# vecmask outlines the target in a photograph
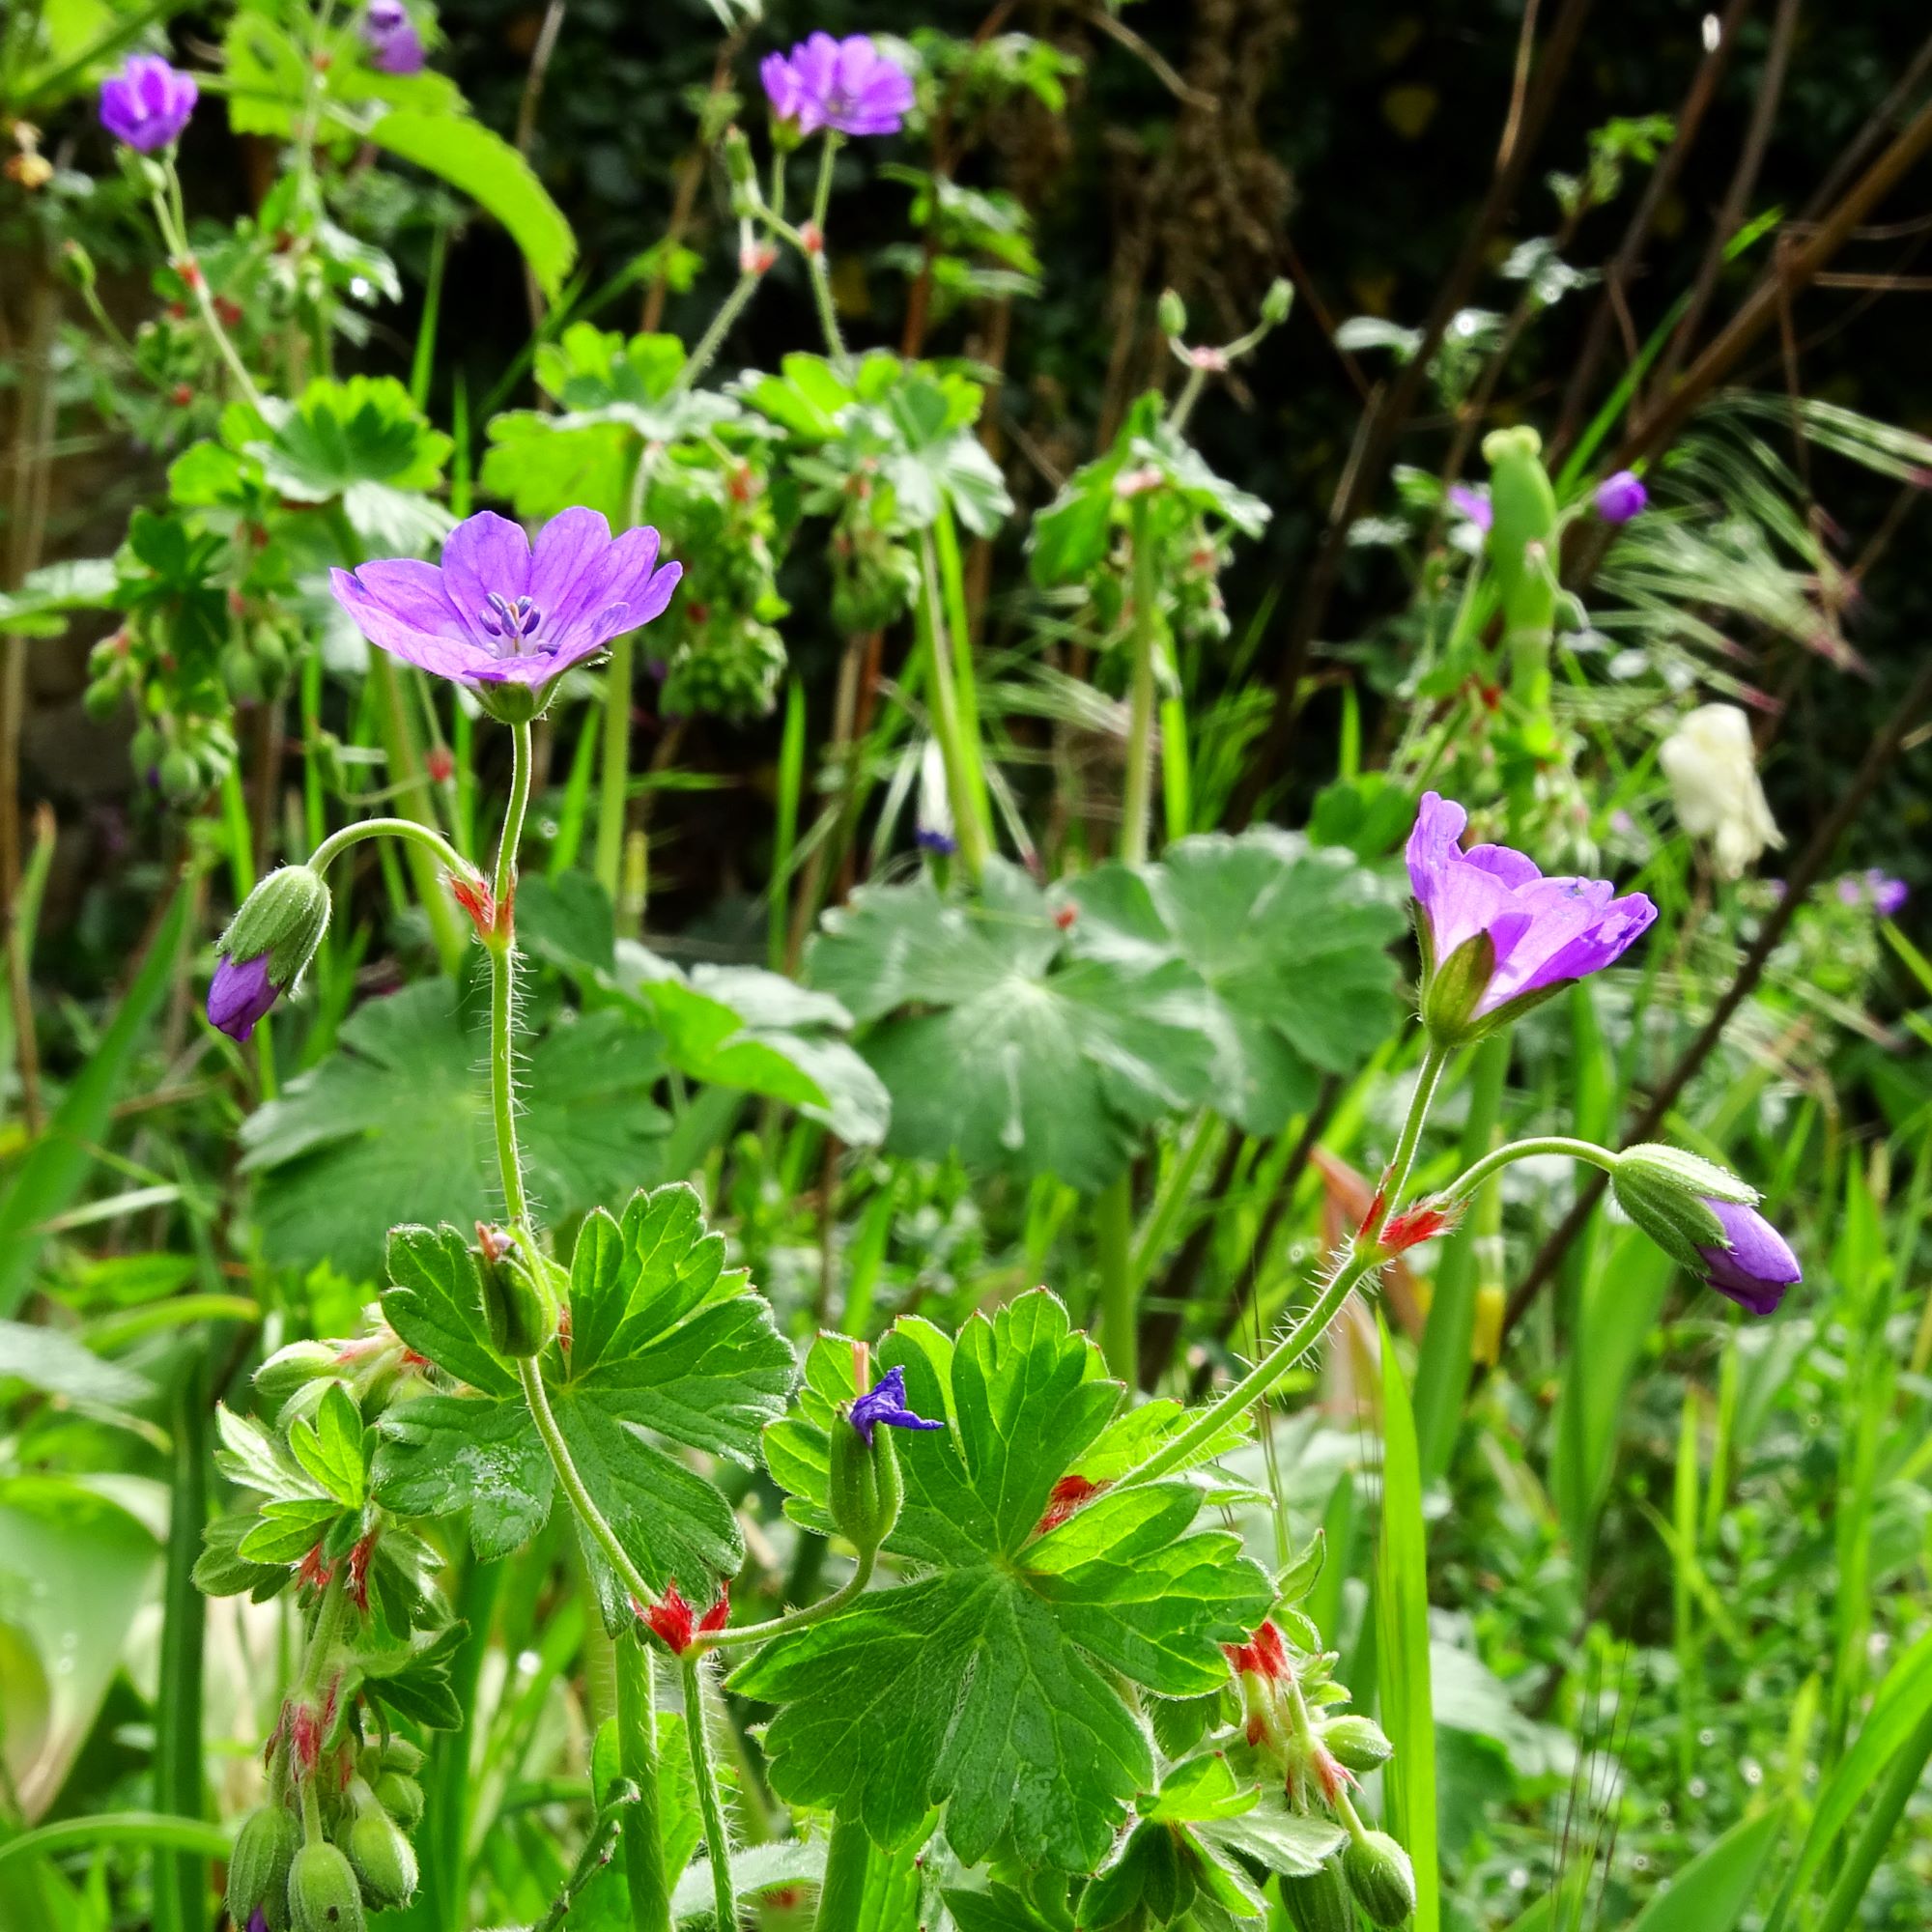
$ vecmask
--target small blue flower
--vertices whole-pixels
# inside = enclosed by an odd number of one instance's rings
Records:
[[[934,1431],[944,1427],[943,1421],[921,1418],[908,1408],[903,1367],[895,1367],[886,1374],[873,1388],[853,1403],[849,1415],[850,1423],[867,1447],[871,1445],[873,1429],[880,1424],[917,1431]]]
[[[949,832],[942,829],[921,825],[915,829],[915,843],[922,849],[937,856],[948,857],[955,855],[958,850],[957,839]]]

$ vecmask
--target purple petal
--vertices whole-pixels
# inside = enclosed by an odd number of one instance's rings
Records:
[[[166,60],[151,55],[134,55],[101,84],[98,112],[104,128],[119,140],[142,153],[152,153],[169,145],[179,137],[198,101],[198,86],[191,75],[174,69]]]
[[[1431,791],[1421,799],[1416,820],[1406,848],[1406,859],[1413,895],[1428,912],[1431,902],[1453,856],[1457,854],[1458,842],[1468,821],[1464,808]]]
[[[790,63],[777,51],[767,55],[760,64],[760,79],[774,113],[781,119],[793,119],[797,117],[802,89]]]
[[[1506,846],[1485,842],[1473,847],[1462,855],[1463,863],[1475,866],[1498,878],[1513,890],[1542,879],[1540,868],[1525,855]]]
[[[355,573],[336,567],[330,571],[331,591],[371,643],[436,675],[459,679],[473,677],[481,667],[492,663],[495,655],[476,639],[447,600],[443,572],[415,559],[390,559],[362,564]]]
[[[1493,516],[1492,506],[1486,493],[1459,484],[1451,487],[1448,493],[1450,503],[1466,521],[1480,530],[1487,533],[1492,526]]]
[[[1774,1313],[1788,1288],[1802,1280],[1802,1269],[1792,1250],[1775,1227],[1751,1207],[1708,1198],[1704,1204],[1718,1216],[1728,1246],[1699,1249],[1707,1267],[1706,1283],[1756,1314]]]
[[[228,957],[219,959],[208,992],[207,1010],[211,1023],[239,1042],[248,1040],[256,1024],[272,1007],[280,992],[270,980],[268,953],[240,963]]]
[[[1647,489],[1634,471],[1624,469],[1606,478],[1597,488],[1594,498],[1599,515],[1607,523],[1621,524],[1631,521],[1644,509],[1648,500]]]
[[[529,592],[531,564],[528,541],[519,525],[493,512],[482,511],[458,524],[445,540],[441,561],[445,597],[469,627],[480,626],[493,592],[513,602]]]
[[[547,645],[561,646],[586,612],[595,611],[619,598],[611,583],[613,550],[609,526],[602,513],[581,506],[558,513],[539,532],[531,555],[527,592],[543,614],[539,637]],[[657,540],[655,531],[648,531],[654,559]]]

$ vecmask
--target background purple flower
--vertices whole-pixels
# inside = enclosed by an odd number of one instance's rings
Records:
[[[98,109],[103,128],[120,141],[141,153],[152,153],[174,144],[185,127],[199,99],[196,80],[156,55],[130,55],[121,70],[102,82]]]
[[[658,531],[645,526],[612,539],[603,515],[582,507],[564,511],[544,526],[532,550],[520,525],[484,511],[457,526],[445,542],[440,567],[412,559],[387,559],[331,572],[331,590],[372,643],[426,670],[469,686],[546,686],[568,668],[663,613],[683,572],[677,563],[659,564]]]
[[[1848,905],[1869,904],[1880,918],[1893,919],[1909,898],[1909,889],[1903,881],[1874,867],[1861,874],[1848,874],[1837,882],[1838,898]]]
[[[915,99],[911,78],[864,34],[838,41],[821,31],[794,46],[788,57],[771,53],[760,65],[760,77],[774,112],[780,119],[793,121],[805,135],[829,128],[844,134],[857,136],[897,133]]]
[[[1435,971],[1439,972],[1460,948],[1486,932],[1494,948],[1494,969],[1467,1017],[1481,1018],[1515,999],[1554,988],[1614,962],[1656,920],[1656,906],[1641,893],[1614,898],[1614,887],[1605,881],[1544,876],[1528,857],[1506,846],[1484,843],[1463,853],[1458,844],[1468,818],[1463,808],[1432,792],[1424,795],[1406,853],[1412,890],[1419,904]]]
[[[1452,486],[1448,493],[1449,502],[1458,514],[1481,531],[1487,533],[1492,526],[1493,516],[1492,507],[1487,492],[1460,484]]]
[[[369,0],[360,24],[361,36],[370,52],[371,64],[383,72],[398,76],[416,73],[424,67],[426,57],[420,37],[402,0]]]
[[[1605,522],[1618,525],[1631,521],[1646,507],[1648,497],[1646,487],[1634,471],[1626,469],[1616,472],[1600,483],[1593,497],[1598,513]]]
[[[207,1011],[211,1023],[237,1041],[247,1041],[257,1022],[270,1009],[282,991],[270,981],[269,954],[265,953],[241,962],[227,956],[219,959],[208,993]]]
[[[1706,1284],[1757,1315],[1775,1313],[1788,1288],[1803,1279],[1797,1258],[1776,1229],[1751,1207],[1716,1199],[1706,1199],[1704,1205],[1718,1217],[1729,1246],[1699,1248],[1707,1268]]]

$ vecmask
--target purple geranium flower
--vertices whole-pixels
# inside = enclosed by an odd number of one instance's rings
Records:
[[[212,1024],[238,1041],[247,1041],[257,1022],[272,1008],[282,989],[270,981],[269,954],[265,953],[242,961],[224,956],[218,962],[208,993],[207,1013]]]
[[[369,0],[360,23],[360,34],[370,53],[371,63],[379,71],[404,77],[422,71],[426,57],[420,37],[402,0]]]
[[[370,641],[434,674],[484,691],[514,684],[540,692],[566,669],[663,613],[683,572],[677,563],[658,564],[660,536],[651,526],[635,527],[613,540],[603,515],[582,506],[564,511],[544,526],[532,550],[520,525],[487,511],[472,516],[450,531],[440,567],[413,559],[387,559],[331,572],[332,592]]]
[[[1478,529],[1486,533],[1491,529],[1493,518],[1492,506],[1487,492],[1457,483],[1449,489],[1448,497],[1452,506],[1462,517]]]
[[[922,849],[941,857],[951,857],[958,852],[957,840],[951,833],[943,829],[920,825],[915,828],[915,843]]]
[[[183,131],[198,100],[198,87],[194,78],[156,55],[130,55],[121,70],[101,82],[98,111],[103,127],[117,139],[141,153],[152,153],[172,145]]]
[[[1874,867],[1861,874],[1850,874],[1838,881],[1837,890],[1839,898],[1848,905],[1869,904],[1881,919],[1894,918],[1909,897],[1909,890],[1904,881]]]
[[[903,1367],[895,1367],[886,1373],[872,1388],[854,1402],[849,1412],[850,1423],[867,1447],[871,1446],[874,1428],[880,1424],[917,1431],[933,1431],[943,1428],[943,1422],[919,1417],[908,1408]]]
[[[1572,877],[1545,877],[1530,858],[1506,846],[1483,844],[1463,853],[1458,844],[1468,818],[1463,808],[1432,792],[1424,795],[1406,853],[1424,952],[1424,1016],[1435,1033],[1454,1039],[1489,1030],[1472,1024],[1500,1014],[1503,1019],[1619,957],[1656,919],[1656,907],[1642,893],[1615,898],[1609,882]]]
[[[794,122],[803,135],[829,128],[853,136],[895,134],[914,102],[913,83],[904,71],[879,50],[868,37],[857,34],[840,41],[819,31],[793,47],[789,56],[771,53],[760,65],[760,77],[774,112],[780,119]]]
[[[1802,1269],[1792,1250],[1775,1227],[1749,1206],[1706,1197],[1704,1204],[1722,1226],[1727,1245],[1698,1248],[1706,1265],[1706,1284],[1758,1316],[1775,1313],[1788,1288],[1802,1280]]]
[[[1593,496],[1599,516],[1608,523],[1620,525],[1631,521],[1647,507],[1648,495],[1644,484],[1633,471],[1626,469],[1614,473],[1601,482]]]

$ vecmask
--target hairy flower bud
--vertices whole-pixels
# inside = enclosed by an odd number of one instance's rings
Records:
[[[341,1366],[337,1350],[325,1341],[303,1340],[289,1344],[263,1361],[252,1378],[265,1406],[278,1408],[302,1388],[315,1381],[338,1374]]]
[[[245,1040],[275,999],[295,985],[317,950],[329,921],[330,901],[324,880],[308,866],[286,866],[270,874],[250,893],[215,944],[220,962],[209,994],[210,1021],[238,1040]]]
[[[1286,322],[1293,306],[1293,291],[1292,284],[1284,278],[1277,277],[1270,284],[1262,302],[1260,318],[1264,326],[1273,329]]]
[[[1685,1266],[1703,1271],[1705,1249],[1724,1244],[1724,1230],[1711,1203],[1719,1201],[1750,1207],[1758,1200],[1757,1191],[1718,1164],[1668,1146],[1643,1143],[1620,1152],[1611,1173],[1612,1192],[1621,1209],[1660,1247]]]
[[[1357,1918],[1339,1859],[1328,1859],[1315,1873],[1304,1876],[1281,1875],[1278,1886],[1293,1932],[1356,1932]]]
[[[425,1801],[423,1789],[417,1779],[405,1772],[392,1770],[383,1772],[374,1782],[373,1788],[376,1798],[391,1818],[406,1831],[412,1832],[421,1821]]]
[[[1364,1774],[1376,1769],[1393,1757],[1392,1744],[1378,1725],[1364,1714],[1350,1713],[1327,1719],[1317,1725],[1318,1735],[1335,1758],[1350,1772]]]
[[[83,291],[95,287],[96,268],[90,253],[78,241],[69,239],[63,242],[59,256],[59,264],[62,273],[72,286]]]
[[[1178,340],[1185,336],[1189,317],[1184,302],[1177,291],[1169,287],[1161,293],[1157,304],[1157,318],[1163,332],[1171,338]]]
[[[246,1925],[253,1912],[260,1911],[271,1932],[285,1932],[289,1919],[289,1883],[291,1867],[302,1838],[298,1822],[284,1805],[272,1802],[250,1814],[239,1833],[229,1861],[226,1902],[230,1916],[237,1927]]]
[[[358,1777],[351,1783],[349,1795],[353,1815],[343,1845],[368,1903],[380,1910],[402,1906],[414,1893],[418,1875],[416,1857],[411,1843],[366,1783]]]
[[[895,1443],[889,1432],[873,1430],[868,1442],[846,1418],[834,1418],[830,1448],[829,1511],[835,1525],[864,1556],[874,1553],[897,1521],[903,1498],[903,1485]]]
[[[533,1267],[524,1261],[512,1235],[478,1222],[475,1254],[491,1347],[499,1354],[515,1359],[533,1357],[542,1351],[556,1332],[557,1302],[538,1264]]]
[[[338,1848],[320,1838],[302,1846],[294,1858],[289,1883],[289,1905],[294,1932],[365,1932],[366,1922],[360,1886],[349,1859]]]
[[[1406,1853],[1391,1836],[1379,1832],[1370,1832],[1344,1849],[1342,1869],[1356,1899],[1375,1926],[1393,1927],[1403,1924],[1415,1910],[1416,1892],[1411,1863]]]

